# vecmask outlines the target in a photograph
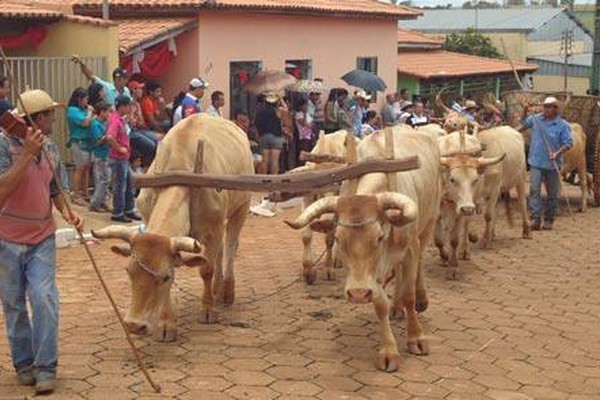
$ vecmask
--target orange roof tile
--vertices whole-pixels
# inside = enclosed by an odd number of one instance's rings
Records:
[[[0,18],[15,19],[38,19],[65,20],[79,23],[96,25],[101,26],[112,26],[117,25],[113,22],[91,17],[75,15],[72,14],[70,8],[60,3],[53,3],[48,0],[43,1],[29,0],[3,0],[0,9]]]
[[[494,59],[450,52],[442,50],[401,52],[398,56],[398,71],[401,73],[423,79],[466,76],[495,74],[513,72],[508,60]],[[540,68],[535,64],[515,63],[516,70],[523,72],[532,72]]]
[[[34,18],[55,19],[59,19],[64,15],[60,12],[51,10],[37,7],[33,7],[25,4],[15,4],[10,3],[6,4],[2,4],[0,8],[0,17],[3,18],[13,19]]]
[[[411,44],[434,45],[442,45],[445,41],[441,39],[436,39],[414,31],[409,29],[399,28],[398,30],[397,39],[399,44]]]
[[[120,49],[125,52],[166,34],[173,31],[195,23],[197,19],[191,18],[154,18],[150,19],[130,19],[117,21],[119,28],[119,37]]]
[[[215,9],[219,10],[236,9],[254,11],[276,11],[290,13],[309,13],[313,12],[330,14],[357,15],[387,18],[411,19],[423,14],[419,11],[410,7],[396,6],[376,0],[111,0],[111,9],[116,10],[146,9],[151,8],[168,10],[181,9]],[[63,2],[72,4],[77,11],[84,12],[98,12],[103,0],[60,0]]]

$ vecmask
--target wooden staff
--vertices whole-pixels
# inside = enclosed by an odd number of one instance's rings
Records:
[[[154,382],[148,371],[142,361],[137,348],[133,342],[125,323],[98,267],[90,248],[83,235],[83,231],[80,227],[75,227],[79,238],[98,278],[105,293],[124,331],[138,365],[148,382],[156,393],[160,393],[161,389],[160,385]],[[17,101],[21,106],[26,118],[33,129],[38,129],[23,101],[13,78],[12,69],[2,46],[0,44],[0,55],[6,66],[7,78],[17,90]],[[72,208],[65,194],[59,174],[57,174],[54,168],[51,168],[53,177],[57,184],[59,195],[63,198],[63,202],[69,216],[73,216]],[[49,155],[43,146],[41,152],[46,161],[52,166]]]
[[[520,88],[524,91],[526,90],[519,76],[515,66],[512,60],[508,55],[505,44],[503,38],[499,38],[503,49],[504,54],[509,62],[510,65],[516,80]]]

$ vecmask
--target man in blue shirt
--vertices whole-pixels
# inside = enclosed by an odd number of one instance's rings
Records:
[[[367,110],[369,106],[369,101],[372,97],[365,92],[363,89],[355,91],[355,100],[354,104],[350,108],[350,121],[352,125],[355,136],[361,137],[361,133],[363,120]]]
[[[88,66],[84,64],[78,56],[73,56],[72,61],[80,66],[82,73],[85,75],[87,79],[94,83],[99,83],[104,87],[106,96],[106,102],[114,108],[115,99],[120,95],[123,95],[132,99],[131,93],[127,86],[127,71],[122,68],[117,68],[112,72],[113,83],[103,80],[97,76],[94,75],[92,70]]]
[[[541,114],[528,115],[529,107],[525,107],[523,117],[523,124],[526,128],[530,128],[532,132],[528,158],[531,172],[529,206],[533,230],[545,229],[551,230],[557,210],[560,188],[560,176],[559,172],[562,162],[562,155],[573,146],[571,129],[568,123],[559,116],[559,101],[553,97],[547,97],[543,104],[543,110]],[[543,227],[541,223],[541,214],[542,208],[541,183],[545,184],[548,199],[546,206]]]

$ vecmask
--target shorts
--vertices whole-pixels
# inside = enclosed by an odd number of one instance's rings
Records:
[[[92,152],[82,149],[80,142],[76,141],[71,141],[71,150],[73,161],[76,168],[84,167],[91,165],[92,161]]]
[[[269,150],[273,149],[277,150],[281,150],[283,147],[284,140],[282,136],[277,136],[270,133],[266,133],[260,137],[260,146],[262,150]]]

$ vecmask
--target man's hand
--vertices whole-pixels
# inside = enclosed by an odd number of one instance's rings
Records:
[[[554,161],[554,160],[558,159],[557,158],[560,154],[560,152],[550,152],[549,155],[550,160]]]
[[[126,147],[122,146],[119,149],[119,153],[123,154],[127,154],[128,153],[128,149]]]
[[[71,61],[75,63],[76,64],[80,64],[81,62],[81,60],[79,56],[77,55],[72,55],[71,57]]]
[[[76,212],[72,211],[71,210],[71,214],[67,209],[63,209],[62,216],[65,221],[76,228],[79,232],[80,231],[82,230],[84,225],[84,221]]]
[[[35,130],[32,128],[28,128],[25,140],[25,153],[33,157],[37,156],[41,152],[43,145],[44,137],[40,130]]]

